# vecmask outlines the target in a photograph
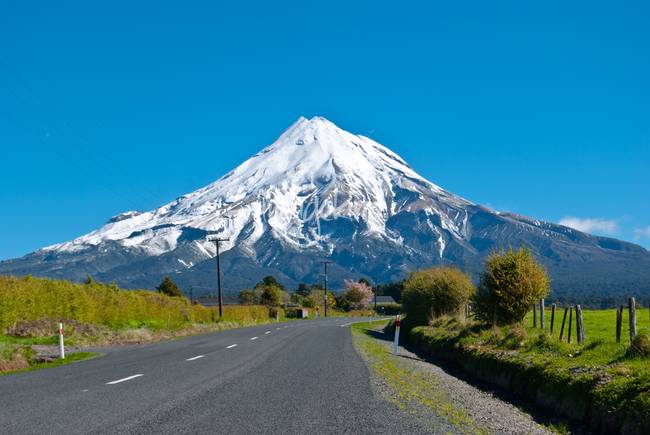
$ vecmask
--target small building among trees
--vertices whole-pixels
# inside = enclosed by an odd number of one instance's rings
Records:
[[[392,296],[378,295],[376,297],[376,301],[377,305],[387,305],[398,304]]]
[[[300,308],[296,308],[296,317],[299,318],[308,318],[309,316],[309,310],[308,308],[298,307]]]

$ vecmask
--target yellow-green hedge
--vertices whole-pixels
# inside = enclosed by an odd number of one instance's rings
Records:
[[[214,321],[218,316],[214,309],[190,304],[186,298],[170,297],[155,292],[140,290],[126,291],[115,286],[96,283],[86,284],[78,284],[67,281],[28,277],[0,276],[0,332],[20,321],[41,319],[45,317],[55,319],[73,319],[83,323],[102,324],[117,328],[146,326],[164,328],[175,328],[187,323],[205,323]],[[224,320],[246,324],[269,320],[268,308],[257,306],[224,306]]]

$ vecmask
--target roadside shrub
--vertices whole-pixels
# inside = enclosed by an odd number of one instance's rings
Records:
[[[8,330],[14,331],[18,336],[46,333],[47,324],[63,320],[78,329],[83,324],[105,325],[113,328],[138,327],[145,325],[152,328],[175,329],[191,323],[209,323],[215,321],[215,309],[191,304],[186,298],[170,297],[158,292],[133,290],[125,291],[113,286],[95,282],[88,284],[76,284],[68,281],[27,277],[20,278],[8,276],[0,276],[0,332]],[[250,324],[270,319],[268,307],[260,306],[228,306],[224,307],[224,322],[231,321],[239,323]]]
[[[280,289],[274,286],[265,286],[260,296],[260,303],[269,307],[276,306],[280,305],[281,299]]]
[[[253,290],[247,290],[240,292],[239,298],[241,303],[246,304],[260,304],[272,307],[288,303],[290,301],[290,297],[283,286],[272,276],[266,276],[254,286]]]
[[[370,286],[365,282],[360,281],[356,282],[347,279],[345,282],[346,291],[337,300],[337,306],[345,311],[365,309],[371,303],[373,296],[373,292]]]
[[[532,305],[547,295],[549,288],[549,279],[543,266],[536,261],[529,249],[521,248],[516,251],[510,249],[506,252],[497,252],[490,255],[487,260],[485,270],[481,276],[479,288],[474,298],[473,309],[478,319],[486,323],[497,324],[510,324],[521,322]]]
[[[279,307],[273,307],[269,308],[269,317],[270,319],[281,318],[279,319],[286,317],[285,311],[283,308]]]
[[[179,287],[168,277],[164,277],[164,278],[158,287],[156,288],[159,292],[168,296],[177,297],[182,297],[183,294]],[[88,277],[85,283],[87,285],[92,284],[92,280],[88,281]]]
[[[317,304],[313,297],[303,297],[301,301],[300,300],[300,305],[307,308],[316,308],[317,306]]]
[[[312,290],[309,295],[309,296],[303,299],[302,307],[311,308],[318,310],[324,305],[324,295],[325,295],[323,290]],[[328,309],[340,308],[335,297],[332,292],[328,291],[327,294],[327,301]]]
[[[227,321],[243,324],[252,324],[269,320],[270,316],[269,307],[257,305],[253,306],[224,305],[223,310],[223,321],[229,322]]]
[[[238,299],[241,305],[254,305],[259,304],[259,295],[253,290],[245,289],[247,290],[242,290],[239,294]]]
[[[409,323],[414,326],[425,325],[434,318],[445,314],[456,315],[474,293],[475,289],[469,276],[458,269],[450,267],[437,267],[412,273],[404,283],[404,290],[402,294],[402,306]]]
[[[645,357],[650,356],[650,332],[643,330],[638,333],[631,342],[630,347],[628,353],[632,356],[640,356]]]

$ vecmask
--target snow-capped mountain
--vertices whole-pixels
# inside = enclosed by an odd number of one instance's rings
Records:
[[[321,261],[325,258],[334,261],[333,276],[335,284],[345,277],[366,276],[378,281],[400,278],[413,269],[434,264],[454,263],[470,271],[478,270],[484,257],[494,248],[525,243],[533,248],[554,273],[555,289],[561,292],[576,283],[576,272],[597,281],[594,273],[604,261],[608,269],[637,270],[645,277],[641,266],[650,264],[650,254],[642,248],[628,243],[588,235],[569,228],[509,214],[493,212],[447,191],[418,175],[404,160],[384,146],[368,138],[345,131],[320,116],[310,119],[300,118],[273,143],[215,182],[152,211],[144,212],[130,211],[112,218],[101,228],[71,241],[47,247],[19,259],[0,263],[0,273],[32,274],[81,279],[88,274],[131,287],[154,287],[163,275],[172,275],[183,284],[205,289],[213,287],[215,246],[208,238],[215,235],[231,239],[222,245],[226,273],[223,284],[232,291],[257,281],[262,275],[273,273],[288,284],[303,281],[318,282]]]
[[[282,134],[278,140],[215,182],[150,212],[141,213],[132,211],[116,216],[100,229],[72,241],[44,248],[43,252],[79,252],[107,241],[118,241],[122,246],[136,248],[148,255],[156,256],[175,250],[187,237],[187,230],[198,230],[232,239],[225,250],[235,245],[256,259],[255,243],[268,234],[296,249],[318,249],[325,255],[331,254],[337,241],[336,232],[323,231],[321,223],[329,228],[334,220],[354,222],[356,227],[349,237],[379,237],[396,244],[402,245],[402,237],[387,225],[390,218],[403,211],[410,212],[421,210],[440,217],[440,227],[456,237],[463,237],[467,214],[464,208],[469,202],[446,191],[419,176],[402,159],[387,148],[367,138],[346,132],[324,118],[316,117],[309,120],[301,118]],[[191,239],[190,244],[209,258],[213,256],[215,248],[206,238]],[[431,227],[438,233],[437,251],[441,257],[445,247],[443,232]]]

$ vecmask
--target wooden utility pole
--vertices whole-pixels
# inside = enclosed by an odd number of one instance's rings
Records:
[[[328,310],[327,291],[327,270],[328,264],[332,263],[331,261],[327,260],[323,260],[322,262],[324,266],[324,317],[327,317]]]
[[[222,319],[223,315],[223,303],[221,285],[220,259],[220,243],[225,242],[231,240],[228,238],[223,238],[215,237],[208,240],[215,242],[216,248],[217,273],[218,302],[219,312],[219,319]]]

